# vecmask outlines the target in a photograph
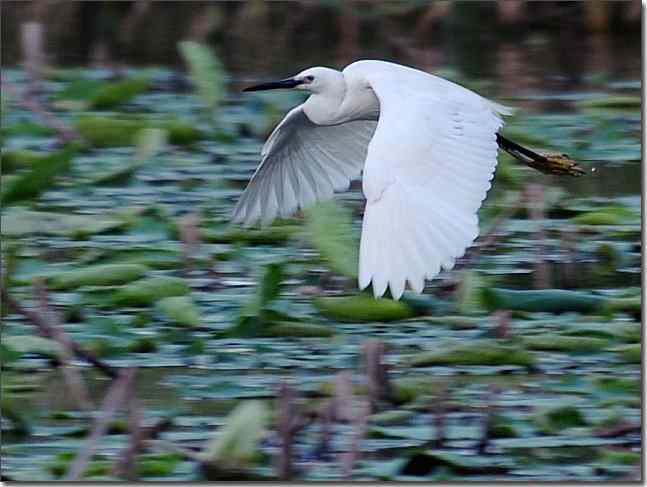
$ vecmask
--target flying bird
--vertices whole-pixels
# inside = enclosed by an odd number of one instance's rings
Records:
[[[578,175],[583,171],[564,155],[540,155],[509,140],[498,133],[503,125],[503,117],[513,111],[455,83],[413,68],[379,60],[362,60],[351,64],[341,71],[324,67],[309,68],[290,78],[249,87],[244,90],[298,89],[311,93],[306,101],[291,110],[272,132],[262,149],[260,163],[234,209],[234,223],[252,224],[259,221],[267,225],[277,217],[286,217],[316,201],[331,199],[334,193],[347,190],[352,180],[362,178],[362,188],[366,201],[361,234],[358,280],[361,290],[372,284],[374,296],[381,297],[389,287],[393,299],[399,299],[407,285],[417,293],[443,269],[450,270],[479,234],[477,213],[491,185],[499,147],[530,166],[545,172]]]

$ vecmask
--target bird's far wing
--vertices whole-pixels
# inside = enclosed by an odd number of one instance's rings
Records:
[[[489,189],[497,161],[496,133],[503,123],[497,113],[499,106],[462,87],[412,69],[390,65],[385,69],[367,69],[364,74],[380,102],[380,117],[373,139],[369,145],[363,178],[363,190],[367,199],[361,239],[359,285],[363,289],[373,282],[374,295],[381,296],[389,285],[393,298],[399,299],[407,283],[416,292],[422,292],[425,279],[430,279],[439,273],[441,268],[450,269],[478,235],[477,212]]]
[[[350,181],[359,177],[364,165],[368,144],[374,132],[377,122],[360,120],[332,126],[322,126],[312,123],[302,110],[302,105],[290,111],[269,137],[262,151],[262,160],[234,209],[233,221],[251,225],[260,219],[266,225],[278,216],[287,216],[317,200],[332,199],[333,192],[348,189]]]

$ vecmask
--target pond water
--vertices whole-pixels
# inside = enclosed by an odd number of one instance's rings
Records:
[[[500,155],[500,170],[481,214],[481,228],[486,234],[499,215],[517,204],[520,192],[528,183],[543,187],[545,214],[541,221],[529,219],[522,204],[498,227],[496,243],[428,285],[423,298],[406,297],[413,313],[392,321],[358,318],[342,321],[325,313],[314,297],[356,294],[355,280],[330,270],[336,267],[319,257],[325,235],[310,230],[301,216],[267,230],[233,231],[227,226],[230,211],[256,166],[264,137],[300,96],[292,93],[239,94],[239,87],[254,80],[281,78],[319,60],[322,54],[286,56],[262,71],[227,62],[227,95],[211,121],[184,73],[168,68],[129,68],[125,77],[148,79],[144,92],[119,105],[103,109],[90,105],[90,79],[109,84],[113,72],[96,69],[57,69],[46,76],[42,95],[63,121],[89,137],[91,143],[75,154],[70,167],[36,198],[12,201],[2,209],[2,232],[12,265],[10,293],[22,302],[32,303],[32,281],[39,276],[50,285],[49,299],[60,312],[68,335],[115,367],[138,366],[135,391],[147,423],[170,416],[173,425],[159,438],[195,452],[226,423],[226,416],[238,402],[259,399],[272,409],[279,384],[288,380],[304,399],[304,409],[325,400],[339,371],[352,371],[358,397],[366,390],[360,349],[369,337],[384,340],[391,381],[406,399],[380,408],[397,414],[370,417],[353,476],[358,479],[443,480],[618,480],[635,475],[641,452],[640,431],[622,426],[640,425],[640,309],[611,305],[583,311],[565,306],[560,315],[521,308],[513,313],[502,339],[500,319],[480,296],[482,288],[535,289],[539,272],[546,272],[546,287],[572,290],[610,302],[639,299],[641,242],[640,47],[590,39],[582,41],[591,50],[560,54],[578,63],[558,59],[551,43],[531,39],[519,45],[500,40],[483,70],[483,60],[466,59],[468,53],[416,45],[403,61],[440,73],[520,110],[507,123],[506,134],[523,144],[568,154],[590,172],[577,180],[541,175]],[[3,416],[15,414],[29,427],[20,434],[15,419],[3,422],[3,476],[30,482],[60,478],[70,455],[79,451],[92,419],[72,399],[42,343],[25,349],[3,366]],[[61,149],[54,134],[42,128],[40,119],[9,99],[3,113],[3,188],[29,173],[29,163],[7,169],[7,155],[26,150],[49,154]],[[315,422],[296,436],[294,459],[299,478],[314,480],[341,478],[340,456],[352,442],[352,424],[334,423],[329,455],[320,455],[320,425]],[[281,321],[319,326],[308,331],[320,337],[252,336],[243,325],[270,320],[252,311],[268,265],[278,263],[282,273],[280,295],[268,305]],[[124,289],[139,278],[178,277],[187,287],[197,323],[145,298],[124,298]],[[147,480],[197,480],[204,474],[192,458],[155,451],[141,457],[140,476]],[[135,156],[149,140],[135,148],[131,133],[106,140],[107,127],[87,128],[103,119],[136,121],[133,128],[164,129],[172,143],[157,147],[141,165]],[[112,479],[111,464],[130,441],[123,429],[116,428],[100,441],[89,479]],[[261,455],[246,467],[252,474],[272,478],[279,441],[272,429],[260,442]],[[71,279],[70,273],[103,264],[128,265],[134,277],[108,283],[97,277]],[[14,337],[14,348],[35,331],[22,316],[8,311],[2,329],[3,339]],[[336,201],[352,211],[352,236],[358,235],[363,202],[359,184]],[[97,404],[110,382],[86,366],[82,373]],[[497,418],[485,452],[477,452],[487,414]],[[188,143],[168,124],[172,120],[200,130]],[[24,71],[4,70],[3,83],[25,87]],[[438,415],[444,416],[444,442],[438,448]],[[524,353],[500,357],[499,347]],[[379,47],[361,54],[379,56]]]

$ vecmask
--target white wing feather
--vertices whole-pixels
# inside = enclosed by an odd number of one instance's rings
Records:
[[[359,286],[363,289],[372,282],[375,296],[382,296],[388,285],[394,298],[399,300],[407,283],[417,292],[422,292],[425,279],[431,279],[443,269],[450,269],[478,235],[477,212],[489,189],[497,161],[496,133],[503,123],[497,113],[506,113],[506,108],[495,104],[466,89],[440,78],[406,67],[379,61],[361,61],[346,68],[345,73],[360,75],[367,80],[380,102],[379,122],[369,146],[363,176],[363,190],[367,200],[362,231],[359,270]]]
[[[272,133],[263,148],[261,162],[236,206],[233,215],[233,221],[251,224],[260,219],[266,225],[278,216],[285,217],[317,200],[331,199],[334,192],[348,190],[351,180],[358,179],[364,164],[368,144],[375,130],[377,121],[360,120],[348,122],[340,125],[322,126],[312,123],[302,110],[302,106],[298,106],[289,112]]]

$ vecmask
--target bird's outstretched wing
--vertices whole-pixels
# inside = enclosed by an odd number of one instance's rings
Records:
[[[503,123],[497,112],[505,113],[505,108],[495,104],[460,86],[413,69],[377,61],[366,61],[350,67],[367,80],[380,102],[380,115],[377,128],[369,145],[363,178],[363,188],[367,201],[362,228],[359,271],[359,286],[364,289],[372,282],[375,296],[381,296],[389,285],[393,298],[399,299],[407,283],[416,292],[422,292],[425,279],[432,279],[442,268],[449,269],[478,235],[477,211],[486,195],[497,163],[496,133]]]
[[[340,125],[322,126],[312,123],[302,110],[302,105],[290,111],[269,137],[262,150],[262,160],[237,204],[233,214],[233,222],[251,224],[260,220],[266,225],[278,216],[287,216],[317,200],[331,199],[334,191],[342,191],[348,188],[351,180],[359,178],[366,156],[367,147],[375,130],[377,121],[360,120],[349,122]]]

